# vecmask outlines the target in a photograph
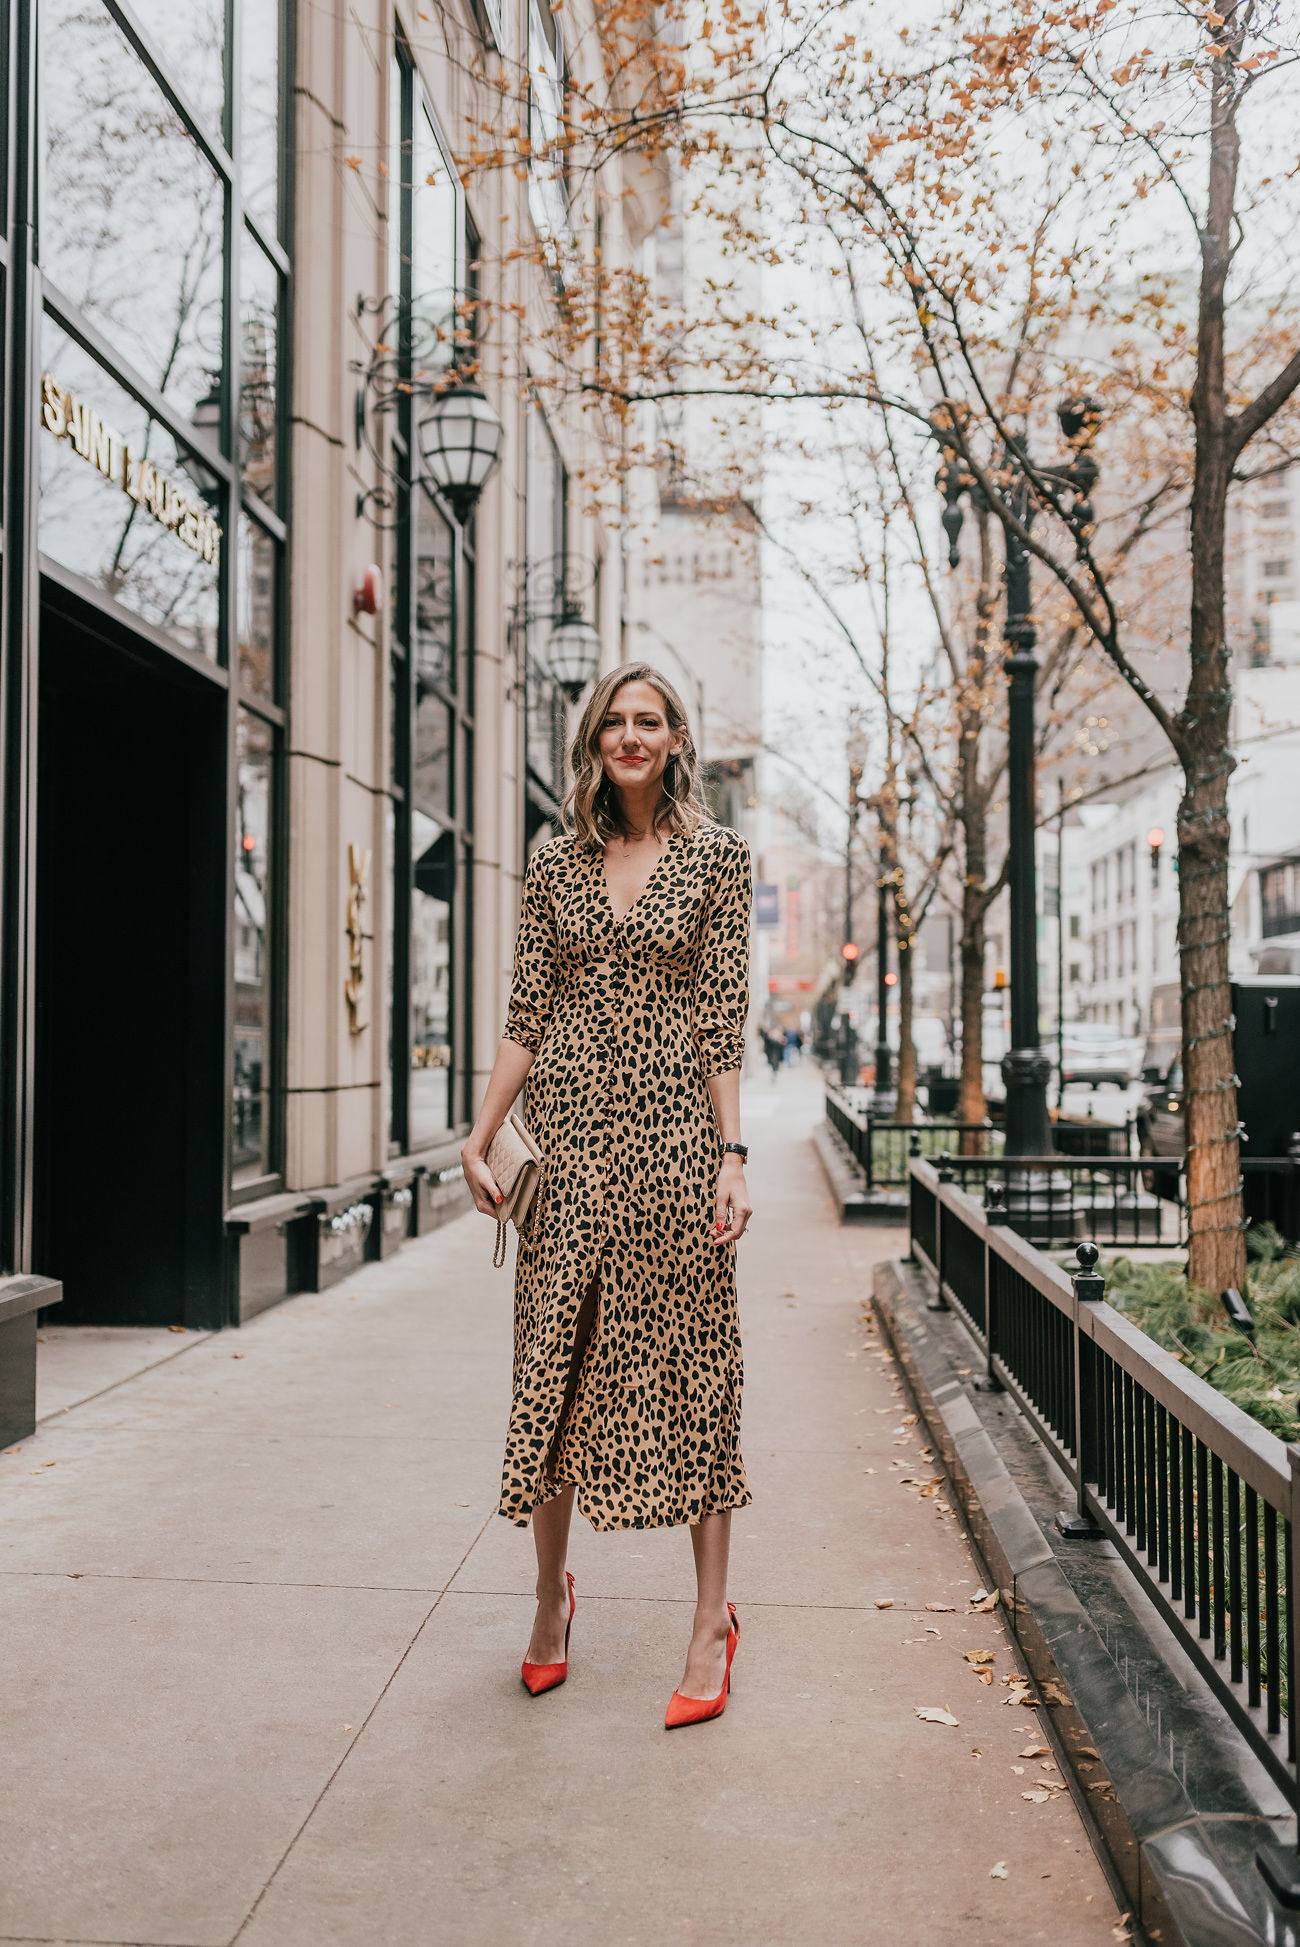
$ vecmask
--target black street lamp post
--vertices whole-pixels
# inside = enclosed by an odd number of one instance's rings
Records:
[[[875,1050],[875,1077],[872,1109],[877,1116],[883,1118],[891,1115],[894,1105],[892,1086],[892,1061],[887,1029],[889,917],[890,851],[882,804],[881,811],[881,832],[877,894],[877,1026]]]
[[[1008,697],[1008,884],[1010,913],[1011,1045],[1001,1064],[1006,1090],[1005,1153],[1012,1156],[1049,1155],[1053,1149],[1047,1092],[1052,1063],[1040,1044],[1037,938],[1035,736],[1036,627],[1032,615],[1030,559],[1021,537],[1004,526]],[[1080,538],[1092,528],[1094,518],[1090,497],[1099,469],[1089,450],[1099,423],[1099,408],[1089,399],[1069,399],[1058,408],[1058,421],[1074,457],[1066,467],[1046,468],[1031,464],[1020,447],[1008,448],[999,493],[1002,503],[1027,530],[1036,511],[1027,474],[1072,495],[1066,518]],[[958,450],[955,436],[937,417],[932,424],[946,456],[936,479],[945,501],[943,524],[949,538],[949,566],[958,566],[963,494],[978,508],[988,504]]]

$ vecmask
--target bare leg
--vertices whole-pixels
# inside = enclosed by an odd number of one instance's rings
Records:
[[[557,1497],[533,1509],[532,1522],[538,1568],[536,1589],[538,1606],[531,1639],[525,1660],[539,1664],[554,1664],[564,1660],[564,1637],[569,1618],[569,1597],[565,1571],[568,1542],[576,1488],[571,1484],[564,1487]]]
[[[726,1596],[731,1524],[731,1510],[707,1517],[690,1529],[697,1579],[697,1599],[693,1627],[683,1680],[678,1687],[682,1697],[713,1698],[721,1691],[725,1677],[726,1647],[729,1624]]]

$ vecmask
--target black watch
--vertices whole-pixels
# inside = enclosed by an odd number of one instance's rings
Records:
[[[729,1142],[723,1145],[723,1153],[734,1153],[740,1156],[742,1161],[747,1160],[749,1151],[747,1146],[741,1143]]]

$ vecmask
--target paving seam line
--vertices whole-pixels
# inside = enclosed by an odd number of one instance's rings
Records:
[[[267,1877],[248,1911],[230,1939],[229,1947],[235,1947],[255,1917],[262,1902],[376,1713],[464,1564],[480,1541],[497,1512],[494,1507],[488,1515],[467,1547],[447,1583],[434,1600],[388,1675],[349,1743],[332,1769]]]
[[[212,1331],[203,1331],[193,1335],[187,1344],[176,1348],[172,1353],[128,1374],[93,1393],[55,1409],[37,1420],[33,1433],[26,1436],[30,1440],[36,1431],[134,1381],[165,1366],[218,1335]]]
[[[874,1266],[873,1307],[942,1466],[988,1588],[999,1588],[1010,1632],[1039,1702],[1034,1715],[1049,1740],[1119,1904],[1158,1947],[1257,1947],[1294,1939],[1288,1915],[1252,1919],[1208,1843],[1209,1828],[1225,1821],[1196,1810],[1171,1773],[1162,1779],[1147,1753],[1151,1731],[981,1419],[940,1333],[927,1324],[928,1285],[918,1266],[887,1260]],[[1080,1744],[1098,1750],[1115,1797],[1098,1799],[1075,1768]]]

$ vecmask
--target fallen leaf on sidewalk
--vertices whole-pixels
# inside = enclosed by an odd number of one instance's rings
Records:
[[[955,1613],[954,1605],[942,1602],[928,1602],[924,1605],[927,1611],[938,1613]]]
[[[463,1508],[471,1505],[468,1501],[457,1501],[456,1505]]]
[[[1050,1801],[1051,1793],[1044,1787],[1037,1785],[1020,1793],[1021,1798],[1035,1804],[1042,1804]]]
[[[1076,1756],[1086,1759],[1099,1760],[1100,1753],[1093,1747],[1089,1745],[1079,1745],[1076,1750]]]
[[[873,1467],[868,1467],[863,1470],[865,1474],[874,1475],[877,1470]]]
[[[173,1333],[185,1333],[187,1329],[183,1325],[173,1324],[168,1327],[169,1331]]]
[[[945,1707],[914,1707],[915,1713],[923,1721],[943,1724],[955,1727],[959,1725],[959,1720]]]
[[[236,1352],[231,1355],[233,1359],[243,1359],[246,1355],[241,1352]]]
[[[904,1416],[903,1426],[912,1426],[917,1424],[919,1416],[914,1413]]]
[[[997,1607],[1002,1598],[1002,1589],[994,1589],[992,1595],[981,1595],[971,1597],[971,1608],[979,1611],[982,1616],[986,1616]]]
[[[1025,1766],[1016,1764],[1011,1767],[1013,1774],[1019,1776],[1024,1774]]]
[[[1040,1758],[1050,1755],[1050,1746],[1043,1743],[1031,1743],[1022,1750],[1018,1755],[1024,1758]]]
[[[1005,1880],[1009,1877],[1005,1862],[998,1862],[989,1870],[989,1877]]]
[[[1049,1704],[1056,1707],[1071,1708],[1071,1702],[1063,1686],[1059,1681],[1052,1679],[1045,1679],[1041,1686],[1044,1697]]]
[[[976,1651],[965,1652],[963,1659],[974,1668],[975,1673],[983,1684],[992,1685],[994,1672],[991,1667],[995,1658],[995,1651]]]

